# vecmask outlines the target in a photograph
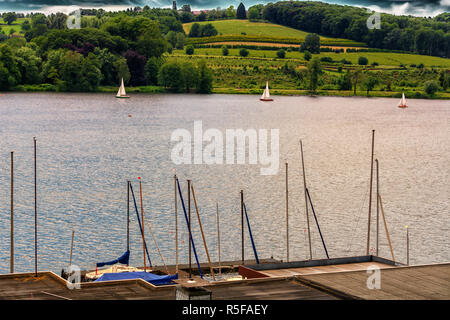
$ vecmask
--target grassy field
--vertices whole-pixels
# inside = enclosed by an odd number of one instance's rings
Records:
[[[205,41],[246,41],[244,40],[262,42],[260,41],[287,43],[302,43],[307,34],[307,33],[303,31],[275,24],[262,22],[252,22],[245,20],[231,19],[233,20],[204,21],[198,23],[202,25],[203,24],[211,23],[218,30],[218,35],[209,39],[196,38],[188,40],[192,41],[205,43]],[[321,36],[321,41],[329,45],[352,46],[360,47],[365,45],[363,43],[359,43],[351,40],[325,37]],[[191,28],[193,23],[187,23],[182,25],[187,35]]]
[[[21,30],[21,26],[26,19],[27,21],[27,18],[19,18],[10,25],[7,25],[5,21],[1,18],[0,19],[0,30],[4,31],[8,36],[11,29],[15,31],[14,32],[15,34],[19,34]]]
[[[381,66],[386,66],[399,67],[401,63],[407,66],[414,64],[418,65],[423,63],[425,67],[437,67],[450,68],[450,59],[412,54],[411,54],[376,52],[363,52],[345,53],[323,52],[319,54],[314,54],[313,57],[317,56],[320,57],[331,57],[334,61],[338,61],[345,59],[352,62],[352,64],[357,64],[359,56],[364,56],[368,58],[370,64],[376,62]],[[249,50],[249,54],[248,59],[257,58],[277,58],[276,51],[274,50]],[[194,55],[211,56],[222,56],[222,48],[196,48],[194,54]],[[294,59],[304,63],[306,62],[303,57],[303,53],[296,51],[286,52],[286,58],[281,60],[287,60]],[[229,56],[234,57],[239,56],[239,49],[229,49]],[[174,50],[172,54],[179,55],[183,55],[185,54],[183,50]]]

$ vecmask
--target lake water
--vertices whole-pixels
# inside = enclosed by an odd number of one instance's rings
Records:
[[[259,258],[286,259],[285,214],[285,161],[289,161],[290,231],[290,261],[309,258],[299,142],[303,140],[307,182],[330,257],[337,257],[366,254],[366,243],[370,165],[371,130],[375,129],[375,156],[380,162],[380,190],[396,260],[406,262],[406,224],[410,231],[410,264],[446,262],[450,260],[449,184],[450,176],[450,106],[448,101],[410,99],[408,110],[397,109],[398,99],[378,98],[304,97],[276,97],[273,103],[262,103],[256,95],[133,95],[131,99],[116,99],[110,94],[5,93],[0,98],[0,273],[9,273],[10,219],[10,152],[15,151],[15,272],[34,271],[34,220],[33,137],[37,136],[38,156],[38,269],[59,271],[68,265],[72,230],[75,230],[73,262],[83,268],[93,268],[97,262],[115,259],[126,250],[126,180],[131,180],[138,197],[138,176],[142,177],[145,213],[167,264],[175,263],[175,229],[173,195],[173,176],[176,171],[186,198],[186,179],[192,178],[211,258],[217,261],[216,200],[219,204],[222,260],[237,260],[241,258],[240,219],[240,190],[243,189],[253,234]],[[192,132],[195,120],[202,120],[203,129],[280,129],[280,154],[278,175],[260,175],[260,165],[175,165],[169,157],[174,143],[169,140],[174,129],[183,128]],[[142,243],[135,213],[131,205],[131,265],[142,265]],[[186,224],[179,204],[180,262],[187,263],[187,239]],[[314,259],[326,257],[312,215],[310,219]],[[192,211],[194,239],[201,261],[207,261],[194,211]],[[380,219],[380,256],[391,258],[383,226]],[[148,247],[153,263],[160,266],[161,260],[146,227]],[[246,229],[246,258],[253,258],[251,243]],[[371,239],[375,239],[375,204],[374,200]]]

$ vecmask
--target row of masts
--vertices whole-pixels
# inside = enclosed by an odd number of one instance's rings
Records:
[[[191,199],[193,199],[199,226],[211,274],[215,281],[215,276],[206,241],[201,221],[196,197],[194,187],[191,180],[187,179],[188,193],[188,197],[187,224],[189,236],[189,277],[192,278],[192,247],[193,243],[191,225]],[[305,209],[308,239],[309,259],[313,258],[312,252],[311,233],[309,218],[309,206],[310,204],[327,258],[329,259],[328,251],[318,222],[309,191],[307,187],[302,139],[300,142],[300,153],[302,165],[303,185],[305,201]],[[379,161],[375,158],[376,170],[376,255],[379,256],[379,217],[381,212],[387,239],[393,262],[395,260],[380,193],[379,186]],[[37,254],[37,161],[37,154],[36,139],[34,136],[34,220],[35,274],[37,276],[38,263]],[[14,152],[11,152],[11,230],[10,273],[14,273]],[[370,254],[371,219],[372,215],[372,197],[374,154],[375,130],[372,130],[372,139],[368,220],[366,256]],[[144,225],[147,225],[159,254],[167,271],[167,267],[150,226],[146,221],[144,217],[142,187],[142,182],[139,176],[141,215],[142,226],[141,229],[143,242],[144,272],[147,268],[145,255],[147,250],[145,239]],[[178,179],[174,174],[174,196],[175,228],[176,274],[179,270],[178,223],[178,193],[181,198],[181,191]],[[245,205],[244,198],[244,193],[242,189],[240,192],[241,208],[241,242],[242,264],[245,264],[244,223],[244,212],[247,219],[247,223],[253,246],[256,259],[259,262],[252,236]],[[289,195],[288,172],[288,161],[285,164],[285,202],[286,224],[286,259],[288,263],[290,259],[289,244]],[[130,181],[127,181],[127,248],[128,252],[130,248],[130,187],[132,189]],[[216,201],[217,239],[218,244],[219,272],[221,272],[220,233],[219,210],[219,205]],[[407,264],[409,264],[409,234],[407,229]],[[70,265],[72,261],[72,251],[73,247],[74,231],[72,231],[72,237],[70,255]]]

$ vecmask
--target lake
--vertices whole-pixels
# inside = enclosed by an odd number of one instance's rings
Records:
[[[135,94],[129,99],[116,99],[110,94],[30,93],[4,93],[0,98],[0,273],[9,273],[10,219],[10,152],[15,151],[15,272],[34,271],[34,200],[33,137],[37,136],[38,202],[38,269],[58,272],[69,264],[71,236],[75,229],[73,263],[83,268],[95,268],[95,262],[114,260],[126,250],[126,218],[127,180],[131,180],[137,197],[139,193],[138,177],[142,177],[144,212],[167,264],[175,264],[175,233],[173,175],[178,174],[185,199],[187,195],[186,179],[192,179],[211,258],[217,261],[216,201],[219,205],[222,261],[241,259],[241,237],[240,192],[242,188],[259,258],[286,259],[285,182],[285,161],[289,163],[289,215],[290,261],[309,259],[299,139],[303,141],[307,183],[330,257],[365,255],[366,247],[372,129],[375,129],[375,155],[380,165],[380,191],[396,260],[406,262],[406,224],[410,233],[410,264],[421,264],[450,261],[450,187],[450,101],[409,99],[409,109],[396,108],[399,99],[386,98],[302,97],[275,96],[275,102],[260,102],[257,95],[235,95]],[[171,133],[178,128],[193,132],[194,121],[201,121],[204,129],[279,129],[279,169],[276,175],[260,175],[260,164],[174,164],[171,159]],[[130,232],[132,265],[142,265],[142,243],[134,209],[131,202]],[[186,223],[179,203],[180,262],[186,263],[188,254]],[[311,210],[310,217],[313,258],[326,258]],[[201,261],[207,261],[193,205],[193,237]],[[380,257],[391,257],[382,221],[380,219]],[[147,243],[153,264],[162,264],[146,224]],[[375,196],[372,208],[371,248],[375,248]],[[253,258],[252,246],[245,229],[245,258]]]

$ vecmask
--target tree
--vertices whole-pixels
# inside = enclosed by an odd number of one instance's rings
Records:
[[[158,83],[158,73],[160,68],[162,64],[162,58],[152,57],[147,60],[147,62],[145,66],[145,70],[147,81],[148,84],[153,85],[157,85]]]
[[[116,78],[117,83],[121,83],[119,82],[123,77],[125,85],[126,84],[128,84],[131,78],[131,74],[128,67],[127,61],[124,57],[120,57],[115,61],[114,65],[114,68],[117,75]]]
[[[229,5],[231,6],[226,9],[226,17],[229,18],[235,18],[236,16],[236,10],[235,10],[233,5]]]
[[[186,92],[188,93],[190,92],[192,88],[196,88],[198,85],[199,77],[197,68],[191,63],[189,62],[185,62],[181,65],[181,69],[184,79],[184,84]]]
[[[310,61],[312,57],[312,55],[307,49],[304,53],[304,58],[306,61]]]
[[[360,70],[356,69],[352,74],[352,78],[353,86],[354,95],[356,95],[356,90],[358,82],[360,75]]]
[[[366,65],[368,64],[368,60],[367,58],[363,56],[359,56],[358,60],[358,64],[361,65]]]
[[[246,10],[244,4],[242,2],[238,5],[237,9],[236,14],[237,19],[246,19]]]
[[[133,50],[130,49],[125,52],[123,56],[126,60],[131,75],[130,84],[133,86],[145,85],[146,81],[145,74],[145,65],[147,61],[146,57]]]
[[[249,55],[249,51],[245,48],[241,48],[239,52],[240,56],[245,57],[247,57]]]
[[[281,49],[277,51],[277,54],[278,58],[284,59],[286,54],[285,50],[283,49]]]
[[[0,47],[0,89],[8,89],[14,86],[20,82],[21,76],[16,60],[14,59],[14,55],[12,49],[6,44],[1,44]]]
[[[207,37],[216,36],[218,33],[217,29],[210,23],[207,23],[201,27],[201,37]]]
[[[248,19],[251,21],[253,21],[261,19],[261,13],[264,8],[264,5],[263,5],[259,4],[261,5],[256,5],[249,8],[248,11]]]
[[[228,56],[229,52],[228,46],[224,45],[222,47],[222,55],[227,56]]]
[[[319,77],[322,72],[322,69],[320,61],[318,57],[316,57],[308,63],[308,67],[307,67],[309,78],[309,87],[310,91],[315,92],[317,88]]]
[[[426,81],[424,85],[424,90],[428,95],[432,95],[439,90],[439,84],[434,80],[428,80],[430,81]]]
[[[303,51],[307,50],[311,52],[312,53],[320,53],[320,37],[316,34],[308,34],[305,38],[305,39],[301,46],[301,50]]]
[[[211,70],[207,67],[206,63],[203,59],[199,64],[198,69],[199,79],[197,92],[200,93],[211,93],[213,86],[213,78]]]
[[[191,55],[194,54],[194,47],[192,45],[188,45],[190,46],[187,46],[185,52],[187,55]]]
[[[199,23],[193,23],[189,32],[188,37],[201,37],[201,27]]]
[[[3,14],[3,20],[9,25],[10,25],[15,21],[17,20],[17,14],[14,12],[8,12]]]
[[[160,69],[158,75],[158,81],[159,85],[163,86],[172,90],[176,92],[181,92],[185,87],[185,82],[183,74],[180,65],[176,62],[168,62],[163,64]]]
[[[364,80],[363,85],[366,90],[366,91],[367,96],[369,96],[369,91],[373,90],[373,89],[378,82],[376,78],[372,76],[369,76]]]
[[[169,31],[166,35],[165,37],[168,42],[173,46],[171,47],[176,47],[177,37],[177,36],[176,32],[172,31]]]
[[[20,47],[15,53],[15,59],[17,63],[19,70],[21,74],[21,79],[20,83],[25,84],[39,84],[41,81],[41,73],[40,73],[42,61],[38,55],[35,50],[30,47]]]
[[[352,81],[350,71],[348,69],[344,76],[342,76],[339,80],[338,84],[339,86],[339,90],[351,90],[352,88]]]
[[[175,48],[178,49],[183,49],[184,47],[185,41],[186,43],[186,38],[184,33],[178,32],[176,35],[176,39]]]

